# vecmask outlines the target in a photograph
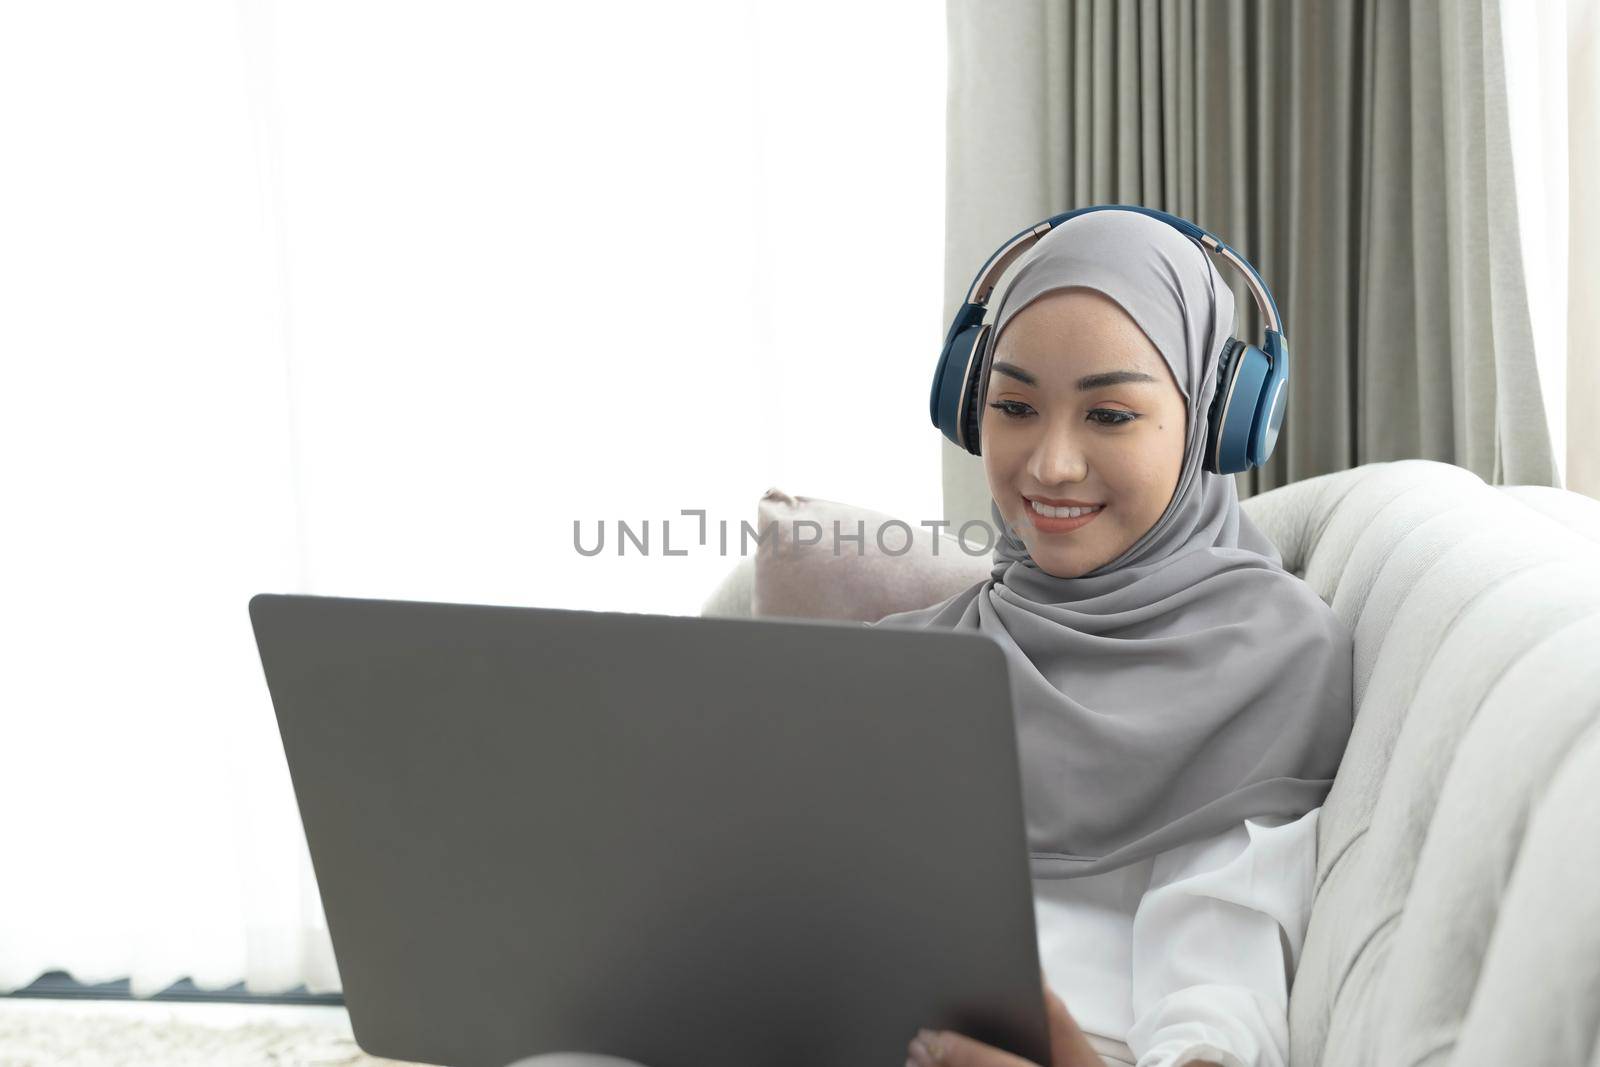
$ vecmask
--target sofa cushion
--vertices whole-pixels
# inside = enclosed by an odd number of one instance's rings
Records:
[[[752,615],[875,621],[887,615],[933,604],[989,577],[992,553],[973,554],[954,537],[867,508],[770,489],[757,506],[758,531],[771,531],[774,539],[755,549],[748,568],[741,568],[749,578]],[[718,590],[725,595],[737,595],[740,578]],[[711,607],[722,609],[732,606],[724,599]]]

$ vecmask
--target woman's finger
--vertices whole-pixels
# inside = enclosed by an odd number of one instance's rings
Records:
[[[1088,1042],[1069,1013],[1063,1000],[1047,984],[1044,988],[1048,1028],[1053,1064],[1070,1064],[1074,1055],[1080,1051],[1079,1046]]]
[[[1046,1012],[1050,1039],[1052,1067],[1103,1067],[1103,1061],[1071,1015],[1062,999],[1046,984],[1045,989]]]
[[[952,1031],[920,1031],[910,1048],[912,1059],[919,1067],[1041,1067],[1029,1061]],[[1070,1014],[1062,998],[1053,991],[1041,970],[1051,1052],[1051,1067],[1075,1067],[1080,1064],[1099,1067],[1101,1060]]]
[[[952,1031],[938,1031],[932,1033],[922,1032],[913,1040],[911,1051],[913,1061],[921,1067],[1041,1067],[1034,1063]],[[927,1052],[917,1049],[919,1042]]]

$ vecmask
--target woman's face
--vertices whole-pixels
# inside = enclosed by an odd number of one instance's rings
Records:
[[[1173,496],[1181,470],[1187,427],[1186,403],[1164,358],[1132,318],[1117,303],[1095,289],[1073,288],[1046,293],[1010,319],[996,345],[980,431],[980,448],[992,497],[1041,570],[1056,577],[1076,578],[1114,559],[1158,521]],[[1087,522],[1042,515],[1030,501],[1083,503],[1102,506]]]

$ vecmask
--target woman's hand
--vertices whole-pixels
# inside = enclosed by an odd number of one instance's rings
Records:
[[[1041,1067],[1014,1055],[950,1031],[933,1032],[921,1030],[911,1043],[909,1064],[918,1067]],[[1051,990],[1041,970],[1041,981],[1044,989],[1050,1044],[1050,1063],[1042,1067],[1104,1067],[1104,1062],[1089,1043],[1071,1016],[1061,998]]]

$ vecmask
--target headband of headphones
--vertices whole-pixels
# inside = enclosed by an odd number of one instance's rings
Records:
[[[973,455],[979,454],[979,429],[992,346],[992,325],[982,321],[995,286],[1007,268],[1049,230],[1078,215],[1101,210],[1123,210],[1141,213],[1172,225],[1207,251],[1233,264],[1246,280],[1264,320],[1264,342],[1260,347],[1229,337],[1220,355],[1217,390],[1208,413],[1208,434],[1203,468],[1214,473],[1236,473],[1263,465],[1273,451],[1287,403],[1289,349],[1275,301],[1256,269],[1230,246],[1190,221],[1155,209],[1134,205],[1093,205],[1055,215],[1015,235],[997,250],[979,271],[946,336],[930,394],[930,418],[949,440]]]

